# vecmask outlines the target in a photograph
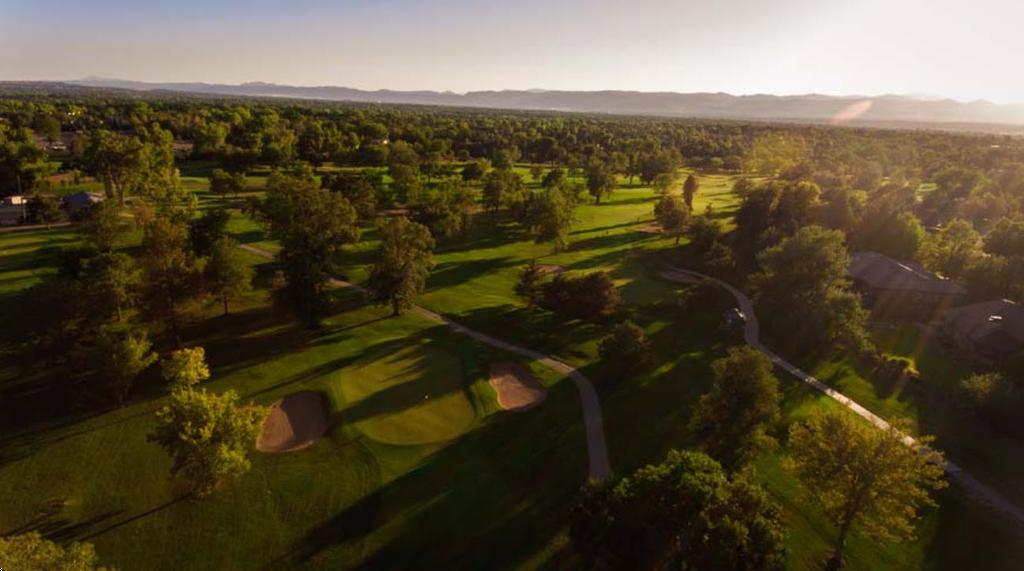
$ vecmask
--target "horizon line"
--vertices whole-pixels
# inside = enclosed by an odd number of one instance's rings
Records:
[[[257,79],[235,83],[229,82],[190,80],[146,80],[88,75],[83,77],[68,79],[4,79],[0,80],[6,82],[45,83],[68,83],[73,84],[98,81],[137,83],[156,86],[171,84],[189,84],[213,86],[240,87],[250,85],[263,85],[290,88],[336,88],[367,92],[418,93],[422,92],[463,96],[476,93],[528,92],[539,93],[610,93],[694,95],[725,95],[735,97],[825,97],[845,99],[862,99],[899,98],[910,99],[926,102],[938,102],[949,101],[964,104],[987,104],[1001,106],[1011,106],[1024,105],[1024,101],[995,101],[985,98],[960,98],[951,96],[931,94],[897,93],[890,92],[873,94],[861,93],[795,92],[784,93],[758,92],[743,93],[717,90],[678,91],[666,90],[651,91],[632,89],[551,89],[539,87],[520,88],[516,87],[506,87],[498,89],[478,89],[463,91],[447,89],[397,89],[385,87],[370,88],[328,83],[281,83]]]

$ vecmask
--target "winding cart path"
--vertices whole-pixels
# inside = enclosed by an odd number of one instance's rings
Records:
[[[586,436],[589,464],[589,478],[600,481],[607,481],[611,475],[611,471],[600,404],[595,388],[589,379],[572,366],[551,356],[496,338],[468,327],[429,309],[416,305],[412,310],[417,314],[437,323],[443,324],[458,332],[490,346],[526,357],[550,369],[567,376],[574,382],[580,399]],[[268,250],[247,244],[240,244],[240,248],[263,258],[272,259],[275,255]],[[330,281],[333,286],[354,289],[365,293],[364,288],[347,281],[335,278]]]
[[[751,300],[742,292],[730,284],[716,278],[691,270],[669,266],[660,276],[669,280],[684,283],[693,283],[703,280],[710,281],[732,294],[745,317],[744,338],[749,345],[764,354],[777,365],[810,386],[833,399],[880,429],[886,430],[891,427],[888,422],[840,392],[826,385],[787,361],[768,348],[760,341],[758,323]],[[1019,525],[1024,526],[1024,511],[990,487],[982,483],[962,468],[949,460],[944,460],[944,467],[947,474],[974,497],[982,502],[1014,520]],[[910,447],[915,444],[915,439],[908,435],[903,435],[903,442]]]

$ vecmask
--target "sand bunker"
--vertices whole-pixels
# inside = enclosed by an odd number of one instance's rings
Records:
[[[523,411],[531,409],[543,402],[546,397],[547,389],[538,381],[527,367],[517,363],[504,362],[492,364],[490,371],[490,383],[498,395],[498,403],[504,410]]]
[[[650,223],[640,228],[640,232],[648,234],[659,234],[663,233],[663,229],[659,224],[655,223]]]
[[[256,448],[260,451],[268,453],[279,453],[300,450],[310,446],[327,431],[328,417],[323,396],[318,392],[305,391],[286,396],[275,403],[262,424],[261,432],[257,439]]]
[[[552,264],[541,264],[537,266],[542,274],[556,274],[561,273],[565,270],[564,266]]]

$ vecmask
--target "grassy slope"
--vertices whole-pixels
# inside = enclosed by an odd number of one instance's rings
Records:
[[[217,390],[232,388],[264,404],[304,387],[327,392],[337,422],[328,439],[299,454],[254,457],[254,470],[235,486],[201,502],[176,501],[181,491],[167,475],[167,457],[144,440],[158,391],[128,407],[78,423],[9,441],[0,460],[0,533],[28,522],[46,499],[67,498],[67,507],[47,522],[62,537],[91,537],[105,560],[125,568],[182,567],[251,568],[275,559],[348,567],[361,560],[376,568],[559,566],[564,563],[562,517],[567,501],[586,474],[577,400],[571,384],[538,371],[553,390],[544,407],[524,415],[494,414],[493,394],[483,381],[493,352],[415,317],[383,319],[387,312],[344,294],[342,311],[316,334],[278,320],[266,307],[263,289],[245,299],[235,318],[197,320],[189,336],[208,348]],[[570,251],[551,256],[549,246],[532,244],[510,226],[442,246],[424,303],[498,335],[552,351],[580,365],[600,383],[613,468],[622,474],[661,458],[669,448],[694,444],[685,427],[690,405],[707,387],[709,362],[736,342],[717,332],[717,310],[679,316],[664,303],[672,287],[656,277],[643,252],[668,245],[668,241],[639,231],[649,220],[654,197],[646,188],[621,189],[607,205],[582,207]],[[519,266],[533,257],[574,270],[609,269],[620,284],[632,316],[649,331],[662,359],[659,369],[639,380],[615,382],[594,361],[602,327],[561,324],[542,312],[525,310],[510,292]],[[909,545],[885,546],[857,538],[850,547],[853,568],[1010,568],[1021,553],[980,510],[970,508],[952,493],[922,525],[922,539]],[[760,477],[786,509],[792,569],[814,569],[831,538],[830,526],[795,491],[795,483],[772,455],[759,466]],[[823,402],[802,385],[786,381],[788,418],[798,418]],[[734,203],[723,180],[706,182],[695,209],[714,199],[717,213]],[[256,225],[237,216],[230,227],[245,240],[268,245]],[[372,232],[356,250],[350,274],[361,279],[373,245]],[[0,265],[0,281],[27,268]],[[46,268],[47,259],[29,255],[30,267]],[[269,267],[262,265],[259,283],[266,284]],[[212,317],[216,309],[196,310]]]
[[[11,533],[28,524],[59,537],[93,540],[106,561],[124,568],[253,568],[281,556],[332,558],[349,563],[364,555],[397,561],[437,545],[421,537],[398,537],[402,522],[432,514],[444,517],[480,518],[481,542],[462,545],[458,556],[481,557],[492,566],[506,557],[481,547],[489,544],[487,528],[501,521],[495,510],[508,509],[535,495],[537,510],[572,490],[585,475],[581,433],[573,388],[540,370],[541,378],[555,387],[545,408],[525,415],[493,415],[497,407],[484,375],[491,359],[509,359],[415,316],[387,320],[385,308],[367,307],[354,296],[341,294],[341,312],[320,331],[310,332],[275,318],[264,303],[267,291],[256,291],[243,301],[234,317],[197,319],[188,333],[191,342],[206,346],[214,375],[210,390],[234,390],[265,405],[290,392],[307,389],[324,391],[330,398],[335,429],[310,451],[292,455],[254,456],[253,470],[235,486],[202,501],[183,500],[180,484],[168,477],[169,459],[143,437],[152,425],[152,411],[160,405],[159,392],[143,386],[143,397],[125,407],[65,426],[45,427],[5,440],[0,465],[0,496],[4,497],[0,530]],[[524,554],[545,548],[551,535],[531,532],[519,518],[512,533]],[[541,487],[531,471],[537,463],[558,466],[557,474]],[[37,520],[42,505],[54,499],[64,506],[58,513]],[[195,310],[205,316],[216,315],[213,307]],[[458,494],[447,494],[453,481],[459,481]],[[449,544],[454,528],[441,527]],[[486,509],[473,508],[487,497]],[[495,542],[509,541],[496,533]]]

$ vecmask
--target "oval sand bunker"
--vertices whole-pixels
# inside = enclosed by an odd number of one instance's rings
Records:
[[[490,371],[490,383],[496,392],[499,406],[503,409],[514,411],[523,411],[531,409],[543,402],[546,397],[547,389],[539,382],[528,368],[520,364],[506,362],[492,364]]]
[[[277,453],[300,450],[310,446],[327,431],[328,417],[323,397],[317,392],[305,391],[286,396],[274,403],[262,425],[261,431],[257,439],[256,447],[260,452]]]

